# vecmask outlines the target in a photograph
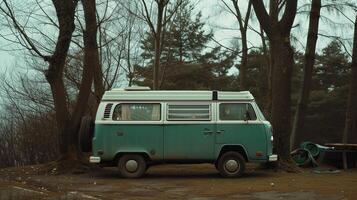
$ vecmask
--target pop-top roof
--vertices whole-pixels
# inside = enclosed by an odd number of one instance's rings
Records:
[[[232,92],[234,91],[210,91],[188,90],[144,90],[144,88],[140,88],[140,90],[136,90],[132,88],[126,88],[124,89],[113,89],[104,93],[102,100],[105,101],[130,100],[136,100],[140,101],[153,100],[166,101],[164,100],[173,101],[177,100],[182,101],[188,100],[186,101],[209,100],[254,100],[253,95],[248,91]]]

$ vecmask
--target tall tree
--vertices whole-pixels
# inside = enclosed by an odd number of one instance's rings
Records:
[[[354,27],[354,35],[353,44],[352,61],[351,68],[350,83],[348,99],[346,117],[345,124],[345,128],[342,139],[343,143],[347,143],[349,137],[353,138],[355,143],[357,136],[357,103],[356,105],[357,99],[357,15],[355,20]],[[345,155],[344,158],[344,167],[347,168],[347,165]]]
[[[305,52],[304,63],[303,79],[297,107],[295,114],[290,143],[290,148],[293,148],[295,144],[295,136],[301,132],[304,125],[304,120],[306,112],[306,108],[308,104],[309,96],[311,90],[311,86],[313,69],[315,61],[315,57],[316,45],[318,37],[318,31],[320,14],[321,6],[321,0],[312,0],[309,22],[308,36],[306,46]]]
[[[297,10],[297,0],[282,1],[278,0],[270,0],[269,15],[262,0],[251,0],[257,17],[262,27],[269,39],[271,51],[271,58],[273,74],[272,81],[272,122],[274,130],[274,139],[276,150],[281,162],[290,162],[290,144],[291,102],[291,79],[292,67],[294,62],[293,55],[294,53],[290,41],[290,34]],[[280,13],[281,9],[285,11]],[[280,15],[282,19],[278,19]]]
[[[67,94],[63,80],[63,72],[69,47],[71,42],[72,35],[75,28],[74,19],[74,15],[76,7],[78,1],[74,0],[63,0],[65,1],[52,0],[53,4],[55,8],[58,20],[59,26],[59,33],[56,45],[54,52],[51,56],[42,56],[43,59],[49,63],[48,69],[45,73],[46,79],[50,85],[55,107],[56,115],[57,126],[60,131],[59,144],[59,151],[62,155],[66,155],[70,152],[70,148],[74,145],[73,137],[73,133],[71,129],[71,125],[70,114],[67,105]]]
[[[85,30],[83,30],[84,52],[84,57],[83,61],[84,69],[88,71],[82,73],[91,73],[86,76],[84,76],[80,87],[84,87],[79,92],[83,92],[78,95],[78,102],[82,103],[88,98],[91,91],[92,80],[93,78],[96,99],[98,104],[104,92],[104,86],[102,77],[103,77],[102,69],[99,56],[99,51],[98,47],[97,38],[98,25],[96,11],[96,0],[81,0],[83,7],[84,16],[85,20]],[[78,113],[82,117],[83,111]],[[87,78],[88,80],[83,79]],[[81,108],[84,109],[85,107]]]
[[[234,15],[238,22],[241,38],[242,51],[241,62],[239,66],[240,89],[243,90],[247,90],[247,72],[248,52],[248,47],[247,32],[251,13],[252,5],[250,0],[248,2],[248,6],[245,12],[245,16],[242,15],[241,9],[239,5],[238,0],[231,0],[234,8],[234,10],[230,8],[230,6],[223,0],[222,1],[232,14]]]

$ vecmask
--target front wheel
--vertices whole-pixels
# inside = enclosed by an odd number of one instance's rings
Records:
[[[217,168],[221,176],[226,177],[232,178],[233,177],[237,177],[241,176],[244,172],[245,170],[245,160],[242,155],[238,153],[233,151],[229,151],[221,155],[217,163]]]
[[[119,158],[118,165],[120,175],[125,178],[138,178],[142,176],[145,172],[147,168],[147,164],[143,156],[142,155],[134,154],[126,154],[128,155],[124,155]]]

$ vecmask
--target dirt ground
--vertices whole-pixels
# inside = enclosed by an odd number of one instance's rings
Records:
[[[333,174],[317,174],[312,172],[311,169],[306,169],[301,173],[295,173],[275,172],[271,170],[258,170],[251,165],[244,176],[240,178],[228,179],[221,178],[213,165],[205,164],[198,165],[164,165],[151,167],[144,178],[138,179],[124,179],[120,178],[115,168],[105,168],[80,174],[56,175],[32,175],[31,168],[21,169],[21,173],[6,169],[0,170],[0,199],[11,199],[17,200],[26,199],[51,199],[55,200],[90,199],[184,199],[200,200],[221,199],[258,199],[262,200],[275,199],[294,199],[298,200],[319,199],[331,200],[338,199],[357,199],[357,170],[346,171]]]

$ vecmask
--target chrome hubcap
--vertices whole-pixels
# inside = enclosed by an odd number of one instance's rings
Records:
[[[237,171],[237,170],[239,167],[239,165],[237,161],[233,160],[228,160],[225,165],[225,167],[229,172],[233,172]]]
[[[138,166],[138,165],[137,161],[133,160],[128,160],[126,163],[125,168],[126,166],[127,171],[131,172],[135,172],[137,170]]]

